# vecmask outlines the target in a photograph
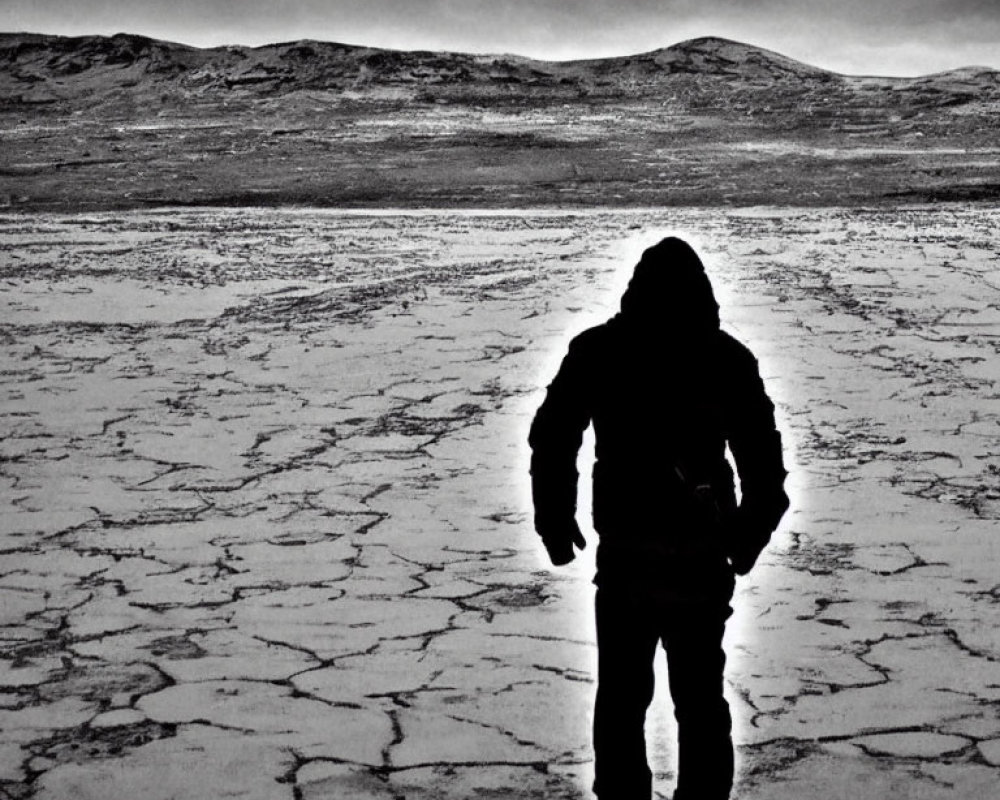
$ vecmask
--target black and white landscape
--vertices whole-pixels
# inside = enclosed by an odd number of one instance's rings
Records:
[[[0,797],[312,800],[588,798],[594,654],[591,614],[593,547],[568,569],[550,570],[530,525],[526,428],[569,336],[611,314],[640,250],[671,232],[689,237],[703,255],[721,301],[724,327],[755,348],[786,439],[793,507],[752,576],[740,580],[728,644],[741,800],[992,800],[1000,778],[1000,648],[997,567],[1000,339],[998,73],[978,68],[913,79],[841,77],[738,43],[703,39],[639,57],[550,64],[517,58],[379,51],[321,43],[201,50],[129,36],[71,39],[11,34],[0,37],[0,190],[8,203],[0,217],[0,488]],[[674,760],[664,691],[649,726],[659,798],[669,797]]]
[[[121,209],[163,205],[278,205],[412,207],[648,206],[782,204],[824,206],[946,200],[996,201],[1000,193],[997,117],[1000,106],[1000,72],[972,67],[919,78],[862,78],[829,73],[752,46],[720,39],[699,39],[639,56],[557,63],[515,57],[401,52],[306,41],[265,47],[200,49],[133,36],[68,38],[0,33],[0,199],[23,210]]]

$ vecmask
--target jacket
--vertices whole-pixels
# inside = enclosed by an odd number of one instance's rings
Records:
[[[719,328],[718,307],[699,260],[687,270],[656,270],[656,280],[644,276],[639,266],[622,300],[622,313],[574,338],[534,420],[529,435],[535,526],[554,562],[563,562],[580,536],[575,520],[578,475],[575,463],[586,427],[593,423],[596,444],[593,477],[593,523],[601,542],[598,553],[598,581],[642,574],[722,569],[727,563],[741,575],[750,569],[788,507],[780,433],[775,428],[774,407],[763,386],[755,358],[747,348]],[[737,504],[735,477],[725,454],[729,447],[739,480],[740,500]]]

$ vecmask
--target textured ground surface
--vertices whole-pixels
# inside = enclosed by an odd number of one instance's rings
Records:
[[[741,581],[728,642],[742,800],[832,798],[990,800],[1000,780],[1000,635],[996,634],[1000,424],[995,385],[1000,328],[995,212],[954,207],[893,212],[821,211],[365,214],[224,211],[0,218],[0,359],[0,798],[350,798],[588,798],[594,654],[590,614],[592,550],[565,571],[548,571],[529,525],[525,429],[568,336],[611,312],[639,250],[670,230],[685,231],[701,247],[717,285],[726,327],[757,350],[788,444],[794,506],[756,572]],[[667,699],[659,694],[650,735],[659,796],[669,796],[673,774]]]

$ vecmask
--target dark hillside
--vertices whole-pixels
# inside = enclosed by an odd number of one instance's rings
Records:
[[[913,79],[851,77],[830,73],[766,50],[718,38],[697,39],[645,54],[598,60],[548,63],[519,57],[395,51],[316,41],[202,49],[130,35],[70,38],[4,33],[0,38],[0,200],[15,208],[100,208],[163,204],[475,205],[866,204],[904,200],[996,200],[1000,172],[995,130],[1000,101],[1000,73],[971,68]]]

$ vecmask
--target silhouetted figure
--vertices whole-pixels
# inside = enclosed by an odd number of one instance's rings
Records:
[[[575,520],[577,481],[576,459],[584,430],[593,423],[597,448],[593,482],[593,523],[598,534],[596,619],[598,652],[598,686],[594,717],[595,793],[603,800],[650,800],[651,774],[646,759],[643,723],[653,692],[653,659],[658,641],[663,643],[679,736],[679,773],[675,800],[725,800],[734,781],[731,718],[723,693],[723,635],[736,575],[748,573],[788,506],[780,436],[775,427],[773,411],[751,352],[719,328],[718,306],[699,257],[686,242],[669,237],[645,251],[622,298],[620,314],[574,338],[533,422],[529,439],[536,528],[554,565],[567,564],[586,543]],[[724,454],[728,444],[740,478],[741,502],[737,505],[733,474]]]

